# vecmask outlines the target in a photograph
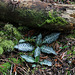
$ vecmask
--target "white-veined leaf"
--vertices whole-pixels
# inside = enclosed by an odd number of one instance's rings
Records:
[[[61,33],[52,33],[52,34],[47,36],[43,39],[43,43],[48,43],[49,44],[57,40],[60,34]]]
[[[32,67],[36,67],[36,64],[33,64]]]
[[[21,57],[25,59],[27,62],[34,63],[35,62],[34,58],[26,55],[21,55]]]
[[[57,54],[53,49],[52,47],[48,47],[44,45],[41,47],[41,51],[44,53],[51,54],[51,53],[55,55],[57,55]]]
[[[20,38],[19,43],[22,43],[26,41],[22,39],[21,39]]]
[[[34,52],[34,57],[40,56],[40,47],[37,47]]]
[[[18,49],[18,45],[15,45],[14,48]]]
[[[31,51],[35,48],[30,44],[28,43],[21,43],[23,44],[19,44],[14,47],[15,48],[21,51]]]
[[[39,45],[42,43],[42,34],[39,34],[36,39],[36,44]]]
[[[48,61],[49,60],[45,60],[39,63],[42,65],[52,66],[52,62]]]

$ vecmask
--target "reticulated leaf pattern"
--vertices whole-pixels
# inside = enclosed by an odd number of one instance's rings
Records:
[[[43,65],[52,66],[52,62],[51,62],[47,60],[43,60],[45,61],[41,61],[40,64]]]
[[[30,44],[28,43],[21,43],[23,44],[19,44],[14,47],[15,48],[21,51],[31,51],[35,48]]]
[[[21,55],[21,57],[25,59],[27,62],[34,63],[35,62],[34,58],[27,55]]]
[[[42,43],[42,34],[39,34],[36,39],[36,44],[39,45]]]
[[[44,53],[57,55],[57,54],[53,49],[52,47],[48,47],[44,45],[42,46],[41,47],[41,51]]]
[[[48,43],[49,44],[57,40],[60,34],[61,33],[52,33],[52,34],[47,36],[43,39],[43,43]]]
[[[39,56],[40,56],[40,54],[42,51],[43,53],[47,53],[47,54],[54,54],[54,55],[57,55],[57,53],[53,49],[53,48],[45,45],[42,45],[42,44],[45,44],[45,43],[49,44],[55,41],[55,40],[57,40],[57,38],[59,37],[60,33],[52,33],[52,34],[47,36],[43,39],[43,41],[42,41],[42,34],[40,34],[37,37],[32,37],[33,39],[35,39],[35,42],[36,42],[36,46],[35,46],[36,48],[35,48],[35,51],[33,51],[34,52],[34,57],[35,57],[35,59],[32,57],[27,55],[21,55],[22,58],[24,58],[27,62],[34,63],[35,62],[35,63],[40,63],[42,65],[52,66],[52,62],[49,61],[47,60],[41,61],[41,62],[39,62]],[[34,46],[31,45],[30,43],[25,43],[25,40],[22,39],[19,41],[19,44],[13,47],[19,50],[19,51],[25,51],[26,52],[26,51],[31,51],[34,50]],[[36,67],[36,65],[34,65],[32,67]],[[41,45],[42,45],[42,46]],[[41,47],[40,46],[41,46]]]
[[[34,52],[34,57],[40,56],[40,47],[37,47]]]

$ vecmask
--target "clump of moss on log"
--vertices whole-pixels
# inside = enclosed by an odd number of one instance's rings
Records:
[[[44,23],[38,25],[40,26],[44,26],[42,25],[48,24],[58,26],[64,26],[68,24],[68,22],[64,19],[60,17],[56,16],[55,16],[52,14],[51,13],[49,10],[49,18],[47,20],[46,19]]]

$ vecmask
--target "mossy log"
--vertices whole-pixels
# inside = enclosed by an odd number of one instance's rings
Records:
[[[27,9],[23,7],[24,8],[14,8],[14,10],[10,4],[8,7],[8,4],[1,2],[0,3],[0,21],[2,21],[8,23],[19,25],[21,25],[33,28],[37,28],[41,29],[41,28],[49,30],[53,30],[51,31],[55,30],[60,31],[67,30],[71,30],[73,27],[73,25],[68,23],[63,22],[65,23],[61,22],[64,24],[62,26],[60,22],[62,20],[59,20],[59,24],[54,23],[52,22],[48,23],[47,21],[49,20],[50,16],[48,16],[48,15],[45,11],[39,10],[41,11],[35,10]],[[53,16],[53,20],[54,19],[53,21],[55,20]]]

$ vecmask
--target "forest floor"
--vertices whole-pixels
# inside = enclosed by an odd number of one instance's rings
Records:
[[[0,64],[7,62],[10,62],[11,64],[11,68],[12,69],[8,70],[10,74],[7,74],[9,75],[13,74],[12,75],[16,74],[14,75],[75,75],[75,30],[74,30],[69,34],[61,34],[58,40],[57,40],[51,44],[47,45],[49,44],[45,44],[48,46],[52,46],[54,50],[55,50],[57,54],[56,56],[48,54],[49,55],[45,54],[41,54],[40,56],[40,60],[46,59],[50,61],[52,61],[52,66],[50,67],[42,65],[37,64],[37,66],[33,68],[31,63],[26,63],[28,62],[24,61],[20,63],[15,63],[19,61],[17,60],[22,58],[20,58],[20,54],[25,54],[32,55],[32,52],[27,53],[18,51],[16,50],[12,52],[4,53],[4,54],[0,56]],[[30,30],[26,32],[25,31],[24,38],[26,37],[30,37],[34,35],[36,35],[41,32],[40,31],[38,31],[34,29],[32,30]],[[50,34],[49,31],[42,31],[41,33],[42,33],[43,36]],[[13,59],[11,58],[15,58],[16,60],[16,62],[11,61],[7,58]],[[0,75],[3,75],[2,72]],[[0,66],[2,67],[1,64]]]
[[[72,31],[67,33],[62,33],[62,31],[58,39],[54,42],[50,44],[46,44],[46,46],[48,46],[53,47],[53,48],[57,54],[58,55],[56,55],[41,53],[40,56],[39,60],[41,61],[44,60],[48,60],[52,62],[52,66],[48,66],[42,65],[36,63],[36,66],[32,67],[33,63],[29,63],[25,61],[25,60],[20,57],[20,55],[28,55],[33,56],[33,51],[31,52],[27,52],[29,53],[25,52],[19,51],[16,49],[15,49],[11,52],[5,52],[1,55],[0,56],[0,75],[75,75],[75,29],[73,30]],[[44,38],[45,36],[50,34],[54,32],[45,31],[45,30],[30,29],[30,30],[21,31],[22,35],[23,35],[22,39],[26,39],[25,38],[29,41],[27,42],[32,42],[32,41],[31,37],[33,36],[37,36],[40,32]],[[2,37],[0,34],[0,44],[1,42]],[[74,18],[75,18],[75,15],[72,14],[71,16]],[[1,28],[2,26],[0,25],[0,32],[1,31],[2,31],[1,29],[4,29],[2,28]],[[9,35],[7,32],[6,36],[8,37]],[[74,4],[72,5],[71,6],[74,6],[75,8],[75,4]],[[63,6],[66,6],[66,4],[63,4]],[[61,6],[61,4],[57,4],[60,6]],[[70,6],[69,4],[68,6],[70,7]],[[12,40],[12,39],[13,38],[9,39]],[[75,21],[73,22],[75,23]],[[75,26],[75,24],[73,25]],[[7,64],[4,64],[5,63]]]

